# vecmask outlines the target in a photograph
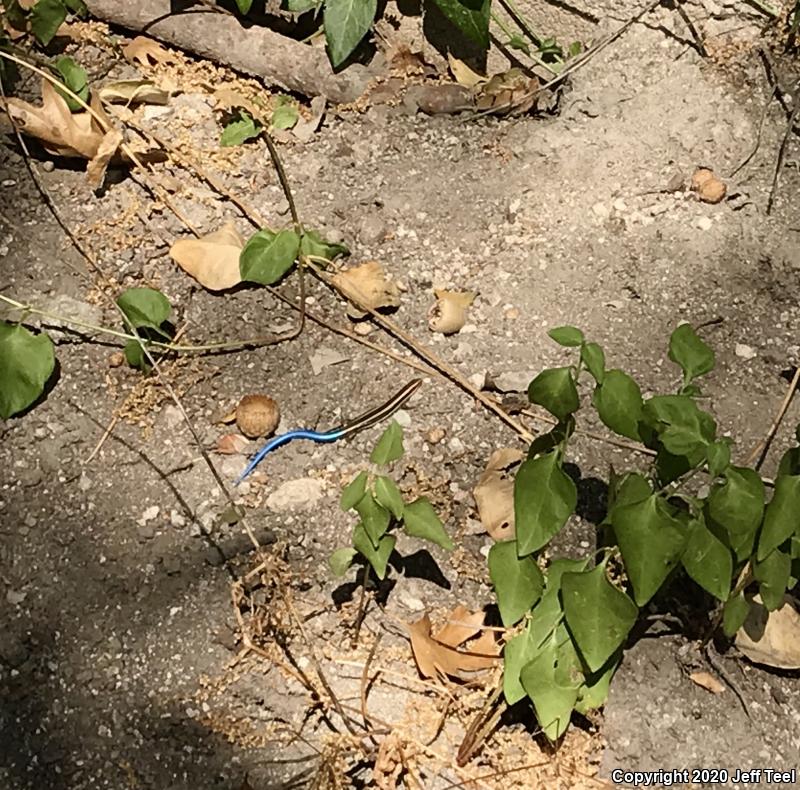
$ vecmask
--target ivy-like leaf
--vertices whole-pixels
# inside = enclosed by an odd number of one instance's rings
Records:
[[[299,114],[297,108],[291,104],[285,103],[276,107],[272,114],[271,122],[274,129],[279,130],[284,130],[293,128],[299,119]]]
[[[556,450],[545,455],[524,461],[518,469],[514,485],[514,509],[518,554],[522,556],[533,553],[545,545],[564,525],[569,517],[573,513],[577,503],[577,490],[574,482],[562,471]]]
[[[150,372],[151,366],[140,342],[135,340],[130,340],[126,342],[123,350],[127,362],[132,368],[136,368],[146,374]]]
[[[620,507],[647,499],[653,492],[650,482],[641,474],[631,472],[615,479],[614,484],[609,486],[609,500],[608,513],[603,523],[610,523],[613,511],[616,507]]]
[[[261,124],[250,116],[247,112],[240,110],[237,117],[229,122],[224,129],[220,137],[220,146],[225,147],[233,147],[241,145],[248,140],[258,137],[261,133],[263,128]]]
[[[577,712],[585,715],[590,711],[602,707],[606,702],[612,678],[621,661],[623,650],[622,647],[611,656],[603,667],[596,672],[586,675],[584,684],[579,690],[578,699],[574,707]]]
[[[683,324],[675,329],[670,338],[668,355],[670,359],[681,367],[684,377],[684,384],[687,384],[697,377],[704,375],[713,370],[715,363],[715,356],[713,350],[700,338],[690,324]]]
[[[343,244],[328,242],[321,238],[320,234],[314,230],[305,230],[302,237],[300,248],[301,255],[310,256],[327,260],[332,261],[340,255],[345,256],[350,254],[349,249]]]
[[[598,384],[602,384],[605,376],[605,356],[602,347],[598,344],[594,342],[585,342],[581,348],[581,360],[586,368]]]
[[[145,287],[135,287],[128,289],[117,298],[117,304],[133,326],[137,329],[144,328],[151,329],[163,337],[169,337],[160,327],[169,317],[171,310],[170,302],[164,294],[157,290]]]
[[[716,424],[710,414],[699,409],[693,399],[684,395],[653,396],[645,403],[642,415],[643,419],[656,434],[667,451],[678,456],[687,456],[691,465],[698,463],[704,456],[706,446],[715,440]]]
[[[764,510],[765,488],[760,476],[751,468],[732,466],[726,470],[724,483],[713,486],[706,501],[707,518],[711,526],[718,526],[728,538],[729,544],[736,554],[739,561],[744,560],[751,553],[756,533],[761,523]]]
[[[51,42],[59,28],[66,18],[67,10],[62,0],[38,0],[32,9],[29,18],[31,32],[42,45],[46,46]]]
[[[683,567],[694,581],[709,593],[721,601],[726,601],[730,593],[733,562],[730,549],[723,544],[706,526],[702,520],[692,520],[689,525],[689,536],[682,560]]]
[[[729,599],[723,607],[723,622],[722,620],[723,633],[728,637],[733,637],[746,620],[750,609],[750,604],[742,592]]]
[[[570,347],[580,347],[584,342],[584,336],[581,330],[572,326],[560,326],[552,329],[548,331],[548,336],[561,346]]]
[[[580,573],[564,573],[561,582],[563,605],[567,624],[583,662],[591,672],[598,672],[624,642],[638,615],[638,608],[629,596],[610,583],[606,573],[605,561],[591,570]]]
[[[643,401],[639,386],[629,375],[618,369],[613,369],[605,372],[593,395],[592,403],[604,424],[617,434],[636,440],[640,440],[638,425],[642,415]]]
[[[491,0],[433,0],[444,15],[464,34],[484,50],[489,48],[489,25]]]
[[[372,26],[377,8],[377,0],[326,0],[323,13],[324,27],[331,63],[336,70],[351,54]]]
[[[709,473],[714,477],[718,477],[729,467],[731,458],[730,443],[723,439],[710,444],[706,447],[706,451]]]
[[[371,492],[367,491],[355,505],[354,508],[361,518],[361,523],[371,541],[374,548],[378,547],[381,538],[389,527],[390,521],[390,512],[378,503]]]
[[[489,550],[488,563],[490,575],[497,599],[503,625],[508,628],[516,624],[541,597],[544,581],[542,574],[533,558],[529,556],[518,558],[516,541],[496,542]]]
[[[572,710],[577,700],[579,688],[583,685],[584,677],[580,669],[580,663],[569,636],[560,639],[557,631],[551,637],[544,648],[522,670],[520,676],[522,685],[533,703],[539,724],[549,740],[555,741],[565,732],[569,725]]]
[[[506,643],[503,652],[503,684],[504,696],[508,705],[514,705],[525,697],[526,693],[520,681],[520,674],[523,667],[533,659],[540,649],[535,643],[531,635],[531,629],[532,621],[529,621],[524,630]]]
[[[0,321],[0,417],[5,419],[27,408],[40,397],[55,367],[55,357],[53,343],[45,333],[35,335],[22,326]]]
[[[757,558],[760,563],[776,548],[792,535],[797,530],[800,523],[800,475],[778,477],[775,482],[775,490],[771,501],[767,506],[758,545]]]
[[[357,553],[356,549],[352,547],[343,547],[333,552],[329,559],[329,565],[334,575],[338,577],[344,576],[347,571],[350,567],[354,558]]]
[[[246,15],[250,10],[252,6],[253,0],[235,0],[238,10],[241,15]]]
[[[790,578],[792,560],[790,554],[776,548],[768,554],[764,561],[756,561],[753,565],[753,578],[759,582],[759,591],[763,604],[768,611],[773,611],[782,605]]]
[[[318,6],[323,0],[283,0],[282,8],[293,13],[302,13]]]
[[[60,75],[64,84],[73,92],[79,96],[84,102],[88,102],[89,94],[88,78],[86,71],[71,58],[66,56],[58,59],[54,64]],[[70,95],[56,86],[57,91],[66,102],[70,110],[74,112],[81,109],[81,105]]]
[[[429,500],[425,497],[421,497],[413,502],[406,504],[403,511],[403,522],[406,533],[412,536],[422,538],[434,543],[447,550],[452,550],[454,545]]]
[[[356,506],[355,505],[361,500],[365,493],[368,476],[366,471],[362,471],[344,488],[341,495],[340,504],[341,509],[345,512]]]
[[[385,579],[388,562],[396,542],[396,538],[392,535],[384,535],[380,540],[377,546],[373,545],[362,524],[358,524],[355,528],[353,534],[353,546],[371,565],[379,579]]]
[[[371,462],[378,465],[386,465],[397,460],[403,456],[404,452],[402,428],[396,420],[392,420],[379,439],[370,456]]]
[[[580,404],[572,369],[568,367],[545,369],[530,383],[528,390],[528,397],[531,402],[541,405],[561,421],[565,420],[569,415],[578,410]]]
[[[796,446],[788,449],[782,456],[778,466],[777,477],[784,476],[800,475],[800,446]]]
[[[251,236],[240,253],[239,266],[242,279],[265,285],[270,285],[280,280],[292,266],[298,255],[300,243],[298,235],[292,230],[285,230],[275,233],[267,229],[262,229]]]
[[[681,557],[687,538],[686,530],[680,522],[668,514],[666,505],[660,495],[654,494],[645,500],[620,507],[615,507],[612,514],[612,524],[625,564],[626,571],[633,587],[635,603],[640,607],[644,606],[657,591]]]
[[[404,507],[404,502],[401,494],[397,486],[393,480],[386,476],[378,476],[375,481],[375,499],[394,516],[398,520],[403,517]]]

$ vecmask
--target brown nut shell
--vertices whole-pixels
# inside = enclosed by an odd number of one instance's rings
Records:
[[[267,396],[259,394],[250,394],[242,397],[236,409],[236,424],[240,431],[249,438],[257,438],[269,435],[274,432],[280,421],[280,411],[277,401]]]

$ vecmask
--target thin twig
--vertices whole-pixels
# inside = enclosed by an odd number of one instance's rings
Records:
[[[727,178],[732,178],[744,167],[750,162],[757,152],[760,146],[765,120],[771,103],[778,89],[777,86],[773,86],[769,96],[766,101],[762,109],[758,126],[756,140],[750,152],[744,158],[730,173]]]
[[[677,0],[675,7],[681,17],[688,28],[693,38],[699,54],[703,57],[708,57],[708,53],[706,49],[703,41],[696,27],[690,17],[684,6],[684,0]]]
[[[783,419],[790,405],[791,401],[800,381],[800,366],[796,369],[787,391],[771,425],[764,438],[755,446],[745,462],[745,466],[751,466],[755,461],[755,470],[759,471],[765,460],[772,442]]]
[[[360,694],[361,710],[365,729],[372,727],[367,711],[367,699],[369,684],[369,668],[376,652],[379,643],[382,635],[379,631],[375,639],[366,661],[361,675]]]
[[[766,214],[770,216],[773,206],[776,197],[781,173],[788,144],[791,135],[800,110],[800,80],[798,80],[791,94],[792,100],[792,108],[782,140],[777,155],[769,197],[767,203]]]

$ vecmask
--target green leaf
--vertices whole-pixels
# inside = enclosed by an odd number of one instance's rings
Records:
[[[64,0],[64,3],[69,11],[76,16],[84,16],[89,12],[83,0]]]
[[[358,524],[355,528],[353,534],[353,546],[369,563],[374,570],[379,579],[383,580],[386,575],[387,565],[397,539],[392,535],[384,535],[380,540],[377,546],[374,546],[362,524]]]
[[[0,321],[0,417],[5,419],[26,409],[41,396],[55,366],[55,357],[53,343],[45,333],[35,335],[22,326]]]
[[[750,608],[750,604],[745,598],[743,593],[739,593],[738,595],[729,599],[725,604],[723,608],[723,622],[722,620],[723,633],[728,637],[733,637],[746,620]]]
[[[224,129],[220,138],[220,146],[225,147],[232,147],[241,145],[248,140],[256,138],[261,134],[262,128],[261,124],[253,119],[247,112],[240,110],[237,118],[229,122]]]
[[[51,42],[59,28],[66,18],[67,10],[62,0],[38,0],[31,11],[29,18],[31,31],[35,37],[42,45],[46,46]]]
[[[247,242],[241,252],[239,264],[242,279],[270,286],[281,279],[292,266],[298,255],[300,243],[299,238],[293,230],[285,230],[275,233],[267,229],[262,229],[254,234]]]
[[[329,559],[329,565],[334,575],[338,577],[344,576],[350,567],[354,558],[357,553],[356,549],[352,547],[343,547],[333,552]]]
[[[549,740],[555,741],[565,732],[568,727],[572,710],[578,698],[578,691],[584,680],[576,654],[568,635],[559,641],[560,634],[556,631],[551,637],[546,646],[537,654],[535,658],[523,667],[520,676],[522,685],[532,701],[539,723]]]
[[[401,458],[404,452],[403,441],[403,433],[401,427],[396,420],[392,420],[379,439],[370,456],[371,462],[378,465],[386,465]]]
[[[361,523],[372,543],[373,547],[377,548],[381,538],[389,527],[390,519],[390,513],[376,501],[371,492],[367,491],[354,507],[361,519]]]
[[[519,34],[512,34],[506,42],[506,46],[512,49],[515,49],[523,52],[530,57],[531,53],[530,47],[527,41]]]
[[[644,606],[657,591],[681,557],[687,538],[687,534],[681,523],[667,513],[667,507],[660,495],[654,494],[644,500],[620,507],[615,507],[612,516],[612,525],[625,563],[626,571],[633,587],[635,603],[640,607]]]
[[[602,668],[596,672],[586,675],[584,684],[579,690],[578,700],[575,705],[575,710],[583,715],[604,705],[607,699],[611,681],[621,661],[623,650],[621,648],[613,654]]]
[[[396,484],[391,478],[384,476],[378,476],[375,482],[375,497],[379,504],[386,508],[395,518],[399,520],[403,517],[404,507],[404,502],[401,494]]]
[[[529,400],[544,407],[561,421],[565,419],[579,408],[579,399],[571,367],[562,367],[543,370],[530,384],[528,390]]]
[[[683,566],[690,577],[707,592],[723,602],[727,600],[730,593],[733,564],[730,550],[708,529],[702,519],[691,520],[689,527],[689,536],[682,560]]]
[[[336,70],[352,53],[356,47],[372,26],[377,8],[377,0],[326,0],[323,13],[324,27],[331,63]]]
[[[775,482],[775,488],[773,496],[765,511],[763,527],[759,538],[757,556],[759,562],[763,561],[770,553],[787,539],[797,530],[800,523],[800,475],[778,477]]]
[[[318,6],[323,0],[284,0],[283,5],[284,9],[293,13],[302,13]]]
[[[617,479],[615,485],[609,487],[609,501],[608,512],[605,522],[610,523],[614,509],[620,507],[647,499],[653,492],[650,482],[641,474],[631,472]]]
[[[796,446],[788,449],[782,456],[778,466],[777,477],[784,476],[800,475],[800,447]]]
[[[368,476],[366,471],[362,471],[344,488],[341,495],[340,504],[341,509],[346,512],[352,508],[361,500],[365,493]]]
[[[581,348],[581,360],[586,368],[598,384],[602,384],[605,376],[605,358],[603,350],[600,345],[594,342],[586,342]]]
[[[514,485],[515,526],[519,555],[524,556],[540,549],[562,528],[577,505],[577,490],[574,482],[561,469],[557,452],[553,451],[545,455],[523,461],[517,472]]]
[[[578,41],[573,41],[569,46],[567,51],[567,55],[569,58],[573,58],[577,56],[583,52],[583,46],[582,42]]]
[[[171,310],[170,302],[164,294],[157,290],[145,287],[134,287],[126,290],[116,300],[117,304],[135,329],[146,328],[151,329],[164,337],[169,337],[160,327],[169,317]]]
[[[506,643],[503,652],[503,688],[506,701],[509,705],[513,705],[525,697],[526,693],[520,681],[520,674],[523,667],[533,659],[540,649],[531,636],[531,621],[529,621],[525,629]]]
[[[653,396],[645,403],[642,415],[643,419],[656,434],[667,451],[675,455],[687,457],[691,465],[698,463],[705,455],[705,447],[715,440],[716,424],[711,415],[699,409],[693,399],[684,395]]]
[[[638,425],[642,415],[643,403],[640,388],[630,376],[617,368],[605,372],[593,395],[592,403],[603,423],[616,433],[638,441],[640,437]]]
[[[584,342],[584,336],[581,330],[572,326],[561,326],[548,331],[548,336],[560,345],[567,347],[576,347],[581,346]]]
[[[719,526],[727,537],[740,562],[751,553],[756,532],[761,523],[764,510],[765,488],[760,476],[753,470],[745,467],[730,466],[725,473],[725,483],[713,485],[706,502],[707,518],[711,526]]]
[[[792,558],[789,553],[776,548],[767,555],[763,561],[756,561],[753,565],[753,578],[759,582],[759,591],[763,604],[768,611],[773,611],[781,606],[788,586],[791,573]]]
[[[536,436],[529,447],[527,458],[533,458],[545,454],[558,447],[563,447],[569,438],[574,432],[576,426],[574,416],[570,415],[566,420],[557,424],[546,433]]]
[[[299,114],[297,109],[294,105],[288,104],[284,104],[276,107],[272,114],[271,122],[274,129],[281,130],[290,129],[295,126],[299,118]]]
[[[488,564],[490,575],[497,599],[503,625],[508,628],[518,622],[541,597],[544,580],[541,572],[532,556],[518,558],[516,541],[496,542],[490,549],[488,557]]]
[[[670,338],[668,355],[670,359],[681,367],[684,375],[684,384],[688,384],[692,380],[713,370],[715,363],[715,355],[709,346],[701,340],[690,324],[683,324],[675,329]]]
[[[709,473],[714,477],[718,477],[729,467],[731,458],[730,447],[730,443],[723,439],[709,444],[706,448],[706,453]]]
[[[484,50],[489,48],[489,25],[491,0],[433,0],[447,19],[453,23],[459,30]]]
[[[447,550],[452,550],[454,545],[429,500],[425,497],[421,497],[416,500],[405,505],[403,515],[404,529],[408,535],[425,539],[438,545]]]
[[[629,596],[610,583],[606,573],[606,563],[604,562],[591,570],[580,573],[564,573],[561,583],[563,604],[566,621],[580,655],[591,672],[598,672],[623,643],[638,616],[638,608]]]
[[[319,233],[313,230],[305,230],[301,240],[300,251],[302,255],[325,259],[329,261],[333,261],[337,257],[341,255],[349,255],[350,251],[346,246],[341,244],[328,242],[322,239]]]
[[[129,340],[125,345],[123,350],[126,360],[131,367],[141,370],[144,373],[150,373],[151,366],[143,349],[141,343],[135,340]]]
[[[70,90],[76,94],[86,103],[89,98],[89,90],[87,72],[75,62],[72,58],[64,56],[58,59],[55,63],[55,67],[61,76],[63,82]],[[66,102],[70,110],[74,112],[81,109],[81,105],[74,99],[64,91],[56,87],[57,91]]]
[[[238,10],[241,15],[246,15],[250,10],[252,6],[253,0],[235,0]]]

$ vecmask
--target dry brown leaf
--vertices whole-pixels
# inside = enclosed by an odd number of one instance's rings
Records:
[[[388,278],[381,264],[376,261],[369,261],[334,275],[332,281],[335,287],[355,306],[356,310],[347,312],[352,316],[358,318],[364,315],[362,308],[367,307],[375,310],[398,307],[400,303],[398,286]]]
[[[216,448],[217,453],[229,455],[235,455],[244,453],[250,444],[249,440],[240,434],[226,434],[218,437]]]
[[[707,672],[694,672],[689,675],[689,678],[697,685],[715,694],[721,694],[725,689],[725,685],[713,675]]]
[[[245,109],[255,118],[259,118],[265,114],[266,108],[258,105],[253,101],[235,89],[227,86],[215,89],[213,96],[215,100],[216,109],[229,111],[239,109]]]
[[[87,179],[91,187],[97,190],[102,186],[108,166],[118,151],[123,141],[123,136],[121,132],[115,128],[111,128],[103,137],[93,158],[90,159],[87,165]]]
[[[445,334],[455,334],[465,325],[467,310],[477,295],[473,292],[459,292],[443,290],[435,290],[436,301],[429,310],[428,317],[429,328],[433,331]]]
[[[457,638],[462,633],[474,634],[475,629],[470,625],[465,626],[455,625],[451,627],[446,626],[436,635],[432,634],[430,618],[427,614],[418,621],[405,624],[410,637],[413,654],[420,672],[424,677],[431,678],[446,675],[457,679],[462,678],[464,674],[483,670],[493,666],[498,659],[496,643],[492,632],[488,631],[468,650],[459,650],[455,648],[469,636],[454,645],[446,644],[439,638],[442,632],[447,639]],[[474,616],[461,607],[457,607],[448,619],[457,622],[464,622],[461,618],[467,615],[469,624]],[[484,615],[477,612],[482,620]]]
[[[166,105],[169,100],[169,93],[148,80],[125,80],[105,84],[99,89],[98,94],[101,101],[110,104],[141,104]]]
[[[795,599],[786,594],[780,608],[770,612],[763,605],[759,596],[754,596],[746,621],[736,634],[735,643],[738,649],[752,662],[772,667],[791,670],[800,669],[800,618]]]
[[[447,59],[450,70],[457,83],[468,88],[473,88],[487,82],[488,78],[475,72],[464,62],[456,58],[448,52]]]
[[[137,36],[128,44],[123,49],[123,54],[126,59],[131,62],[136,61],[143,65],[176,63],[177,59],[175,55],[162,47],[159,43],[149,38],[142,36]]]
[[[703,202],[714,204],[718,203],[723,200],[727,191],[727,185],[717,177],[711,169],[707,168],[697,168],[694,173],[691,180],[691,188]]]
[[[478,510],[480,520],[487,532],[495,541],[512,540],[515,536],[514,505],[513,493],[514,489],[514,478],[511,469],[519,464],[523,458],[523,452],[513,448],[501,448],[493,452],[481,477],[473,490],[473,494]]]
[[[180,267],[207,289],[214,291],[229,289],[241,282],[239,259],[244,242],[232,221],[228,221],[222,228],[198,239],[181,239],[173,243],[169,254]]]
[[[437,641],[454,648],[473,637],[480,632],[484,617],[483,611],[470,612],[467,607],[460,605],[452,610],[446,622],[434,637]]]
[[[479,87],[476,91],[476,108],[481,111],[487,111],[502,115],[509,114],[513,115],[526,113],[535,106],[537,97],[536,92],[541,85],[536,77],[529,77],[517,68],[512,68],[503,73],[495,75],[487,82]]]

